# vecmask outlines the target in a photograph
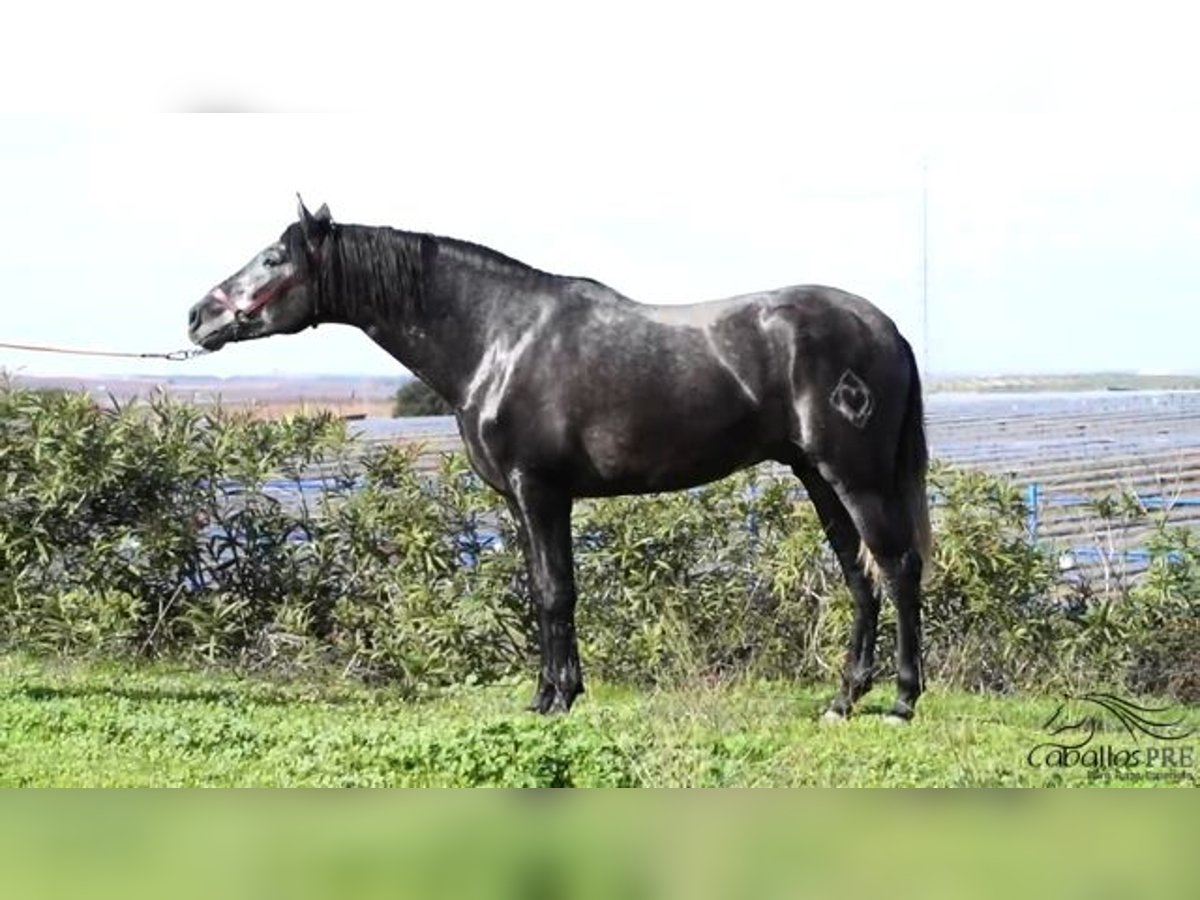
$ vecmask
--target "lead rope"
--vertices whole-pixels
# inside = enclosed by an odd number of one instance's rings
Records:
[[[160,352],[142,352],[108,351],[6,342],[0,342],[0,348],[37,352],[118,358],[159,359],[174,361],[183,361],[207,354],[209,351],[199,348],[183,349],[164,353]]]

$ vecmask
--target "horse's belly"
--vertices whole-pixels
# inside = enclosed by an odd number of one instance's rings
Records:
[[[598,495],[665,491],[685,488],[718,479],[742,467],[766,458],[766,443],[754,411],[726,409],[717,414],[695,415],[688,418],[671,416],[669,410],[660,410],[659,416],[615,415],[589,425],[581,434],[586,465],[577,470],[576,488],[579,493]]]

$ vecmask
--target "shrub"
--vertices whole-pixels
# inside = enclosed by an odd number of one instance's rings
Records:
[[[450,685],[529,677],[537,647],[527,585],[511,522],[500,498],[480,484],[459,455],[445,456],[436,477],[420,474],[413,448],[362,445],[329,414],[263,422],[220,410],[204,412],[157,397],[148,403],[102,409],[80,394],[42,394],[3,387],[0,401],[0,642],[50,653],[167,656],[283,671],[320,668],[392,684],[412,695]],[[644,686],[744,676],[832,680],[841,669],[853,608],[812,506],[801,499],[798,482],[757,468],[690,492],[578,502],[574,519],[581,650],[589,676]],[[1200,555],[1192,533],[1159,524],[1152,545],[1153,562],[1145,579],[1092,597],[1064,596],[1048,558],[1024,536],[1024,505],[1013,486],[984,474],[934,467],[934,552],[926,573],[924,619],[926,671],[932,681],[981,690],[1109,685],[1196,698],[1200,609]],[[879,630],[879,678],[891,676],[895,625],[887,603]]]
[[[795,484],[751,469],[699,490],[646,497],[627,497],[580,503],[575,518],[579,590],[582,598],[578,614],[581,649],[592,671],[607,679],[647,684],[676,683],[685,678],[721,678],[741,673],[800,678],[822,677],[839,665],[850,613],[847,593],[812,506],[799,502]]]
[[[1050,561],[1024,534],[1026,509],[1019,491],[1012,485],[981,472],[960,470],[934,465],[928,482],[935,497],[933,555],[925,580],[923,622],[926,677],[970,689],[1006,690],[1038,682],[1059,666],[1053,650],[1064,617],[1049,598],[1052,581]]]
[[[419,379],[414,379],[399,387],[394,399],[393,416],[397,417],[412,416],[427,416],[450,415],[453,411],[449,404]]]

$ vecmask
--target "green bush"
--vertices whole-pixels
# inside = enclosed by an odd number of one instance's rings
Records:
[[[220,410],[205,412],[159,399],[127,407],[99,408],[83,395],[0,390],[0,643],[47,653],[104,656],[162,656],[280,671],[319,669],[394,684],[407,694],[530,676],[537,647],[523,567],[505,505],[472,475],[461,455],[446,456],[435,478],[419,473],[413,449],[359,444],[328,414],[265,423]],[[841,668],[853,608],[812,506],[799,499],[798,482],[757,468],[688,492],[578,502],[575,517],[581,651],[588,676],[642,686],[714,681],[743,676],[833,681]],[[1024,505],[1014,487],[984,474],[933,468],[935,553],[926,571],[924,621],[927,675],[932,682],[980,690],[1111,685],[1195,698],[1197,690],[1200,557],[1191,532],[1157,528],[1148,575],[1116,592],[1065,593],[1047,556],[1024,538]],[[895,624],[887,603],[880,626],[879,678],[891,676]]]
[[[513,672],[526,661],[527,608],[510,586],[515,559],[489,559],[487,565],[464,565],[480,535],[479,514],[493,504],[465,473],[461,459],[448,459],[440,479],[419,479],[410,454],[389,446],[364,454],[337,419],[327,415],[264,422],[219,410],[206,414],[159,398],[144,406],[100,410],[80,395],[47,395],[7,389],[0,399],[0,642],[57,653],[176,655],[202,660],[281,668],[330,664],[364,677],[387,677],[414,691],[471,677],[488,681]],[[324,483],[316,502],[299,489],[303,478],[317,474]]]
[[[926,677],[970,689],[1006,690],[1043,681],[1062,667],[1053,652],[1064,618],[1060,609],[1049,599],[1054,577],[1049,559],[1024,534],[1026,508],[1017,487],[984,473],[934,466],[930,474],[930,489],[939,501],[933,506],[935,539],[932,559],[926,575],[923,612]]]
[[[398,389],[394,399],[393,416],[397,417],[412,416],[427,416],[450,415],[453,411],[449,404],[419,379],[413,379],[403,385]]]
[[[696,491],[578,503],[575,524],[580,605],[578,613],[581,648],[590,670],[609,680],[644,684],[675,683],[691,677],[718,679],[741,673],[800,678],[824,677],[839,667],[851,613],[848,594],[811,504],[796,502],[796,482],[769,477],[751,469]]]

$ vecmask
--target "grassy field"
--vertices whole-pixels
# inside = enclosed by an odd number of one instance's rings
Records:
[[[816,717],[830,688],[758,683],[646,694],[594,684],[570,716],[542,720],[520,710],[528,685],[468,689],[419,703],[400,701],[385,690],[335,682],[281,682],[159,667],[56,663],[11,655],[0,660],[0,786],[226,786],[629,785],[662,786],[941,785],[945,786],[1198,784],[1198,764],[1168,772],[1140,768],[1032,767],[1025,757],[1045,736],[1042,726],[1058,705],[1054,698],[1007,698],[928,692],[915,723],[901,729],[884,723],[879,714],[891,693],[890,685],[867,698],[862,715],[842,724],[821,724]],[[1116,726],[1095,740],[1119,749],[1138,746]],[[1200,725],[1200,710],[1186,710],[1189,725]]]

